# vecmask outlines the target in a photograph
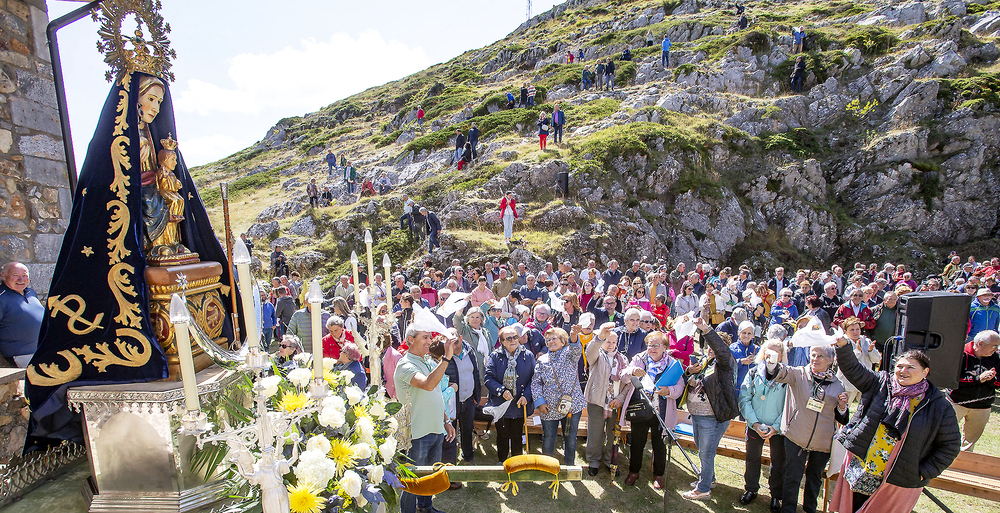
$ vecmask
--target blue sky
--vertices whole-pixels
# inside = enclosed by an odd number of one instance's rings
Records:
[[[171,27],[169,37],[178,56],[172,68],[177,80],[171,85],[180,147],[189,166],[211,162],[255,143],[278,119],[314,111],[342,98],[448,60],[469,49],[478,48],[503,38],[525,20],[526,0],[332,0],[286,0],[282,2],[246,0],[163,0],[162,14]],[[58,34],[77,164],[81,165],[102,105],[111,85],[103,79],[107,68],[96,48],[98,25],[87,17],[61,30]],[[48,1],[50,20],[81,6],[80,2]],[[555,0],[533,0],[533,15],[543,12],[559,2]]]

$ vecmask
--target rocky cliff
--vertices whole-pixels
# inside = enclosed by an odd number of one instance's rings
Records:
[[[943,251],[965,244],[995,252],[1000,201],[998,168],[1000,88],[995,40],[1000,33],[1000,2],[945,0],[940,2],[748,1],[749,28],[739,31],[730,1],[571,0],[526,22],[503,40],[408,77],[337,102],[317,112],[279,121],[256,146],[194,171],[203,185],[225,180],[244,195],[246,217],[235,224],[254,236],[293,247],[293,262],[310,271],[341,269],[363,228],[370,227],[395,260],[423,257],[423,252],[398,229],[399,201],[397,194],[354,202],[337,177],[326,179],[325,151],[344,152],[367,177],[388,176],[444,221],[443,248],[433,260],[510,256],[511,248],[500,245],[496,202],[505,189],[517,192],[524,216],[515,230],[525,241],[523,259],[630,260],[639,256],[689,262],[820,265],[834,261],[891,259],[931,271]],[[479,165],[460,172],[449,166],[456,130],[469,128],[459,111],[470,102],[482,135]],[[629,47],[634,61],[619,62],[616,91],[581,90],[580,72],[600,59],[617,58]],[[565,143],[538,150],[535,119],[558,100],[568,116]],[[805,57],[808,72],[802,95],[791,93],[788,78],[793,67],[791,27],[806,29]],[[306,210],[304,186],[311,175],[328,181],[340,199],[335,207]],[[504,94],[527,81],[537,85],[541,106],[504,111]],[[661,67],[659,42],[666,33],[673,43],[669,68]],[[556,194],[556,175],[569,173],[569,196]],[[428,112],[424,132],[414,124],[417,104]],[[566,53],[583,50],[585,61],[566,64]],[[217,196],[208,193],[205,201],[217,206]],[[657,42],[646,47],[649,30]]]

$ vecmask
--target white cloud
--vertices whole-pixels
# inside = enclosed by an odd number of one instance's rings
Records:
[[[180,141],[178,149],[184,158],[185,162],[189,167],[212,161],[240,150],[247,146],[247,142],[225,134],[213,134]]]
[[[231,84],[220,85],[196,79],[188,79],[183,90],[175,94],[176,110],[212,117],[216,115],[241,113],[253,115],[270,112],[274,109],[302,113],[319,108],[349,95],[423,69],[431,64],[422,47],[411,48],[394,40],[386,42],[377,31],[362,32],[356,39],[344,33],[335,33],[325,43],[310,39],[302,39],[297,46],[263,54],[239,54],[232,59],[228,72]]]

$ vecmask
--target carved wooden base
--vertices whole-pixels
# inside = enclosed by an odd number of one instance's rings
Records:
[[[187,304],[193,319],[216,343],[225,348],[229,348],[231,341],[221,335],[226,314],[221,295],[229,293],[229,287],[219,283],[223,268],[218,262],[199,262],[199,263],[146,268],[145,274],[149,291],[150,317],[156,336],[167,357],[169,373],[169,380],[179,380],[179,364],[173,328],[169,318],[169,307],[172,294],[181,292],[182,288],[176,281],[182,273],[187,281],[186,290]],[[211,365],[212,361],[192,339],[192,349],[196,370],[201,370]]]

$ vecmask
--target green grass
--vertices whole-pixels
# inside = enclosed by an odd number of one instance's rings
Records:
[[[572,159],[581,170],[611,172],[612,162],[616,157],[642,155],[652,157],[656,151],[649,146],[657,139],[663,139],[664,151],[672,152],[683,151],[703,152],[710,141],[708,137],[686,126],[671,126],[645,122],[641,122],[607,128],[592,135],[574,148]]]
[[[288,166],[282,166],[270,170],[238,178],[229,182],[229,193],[231,201],[235,201],[245,193],[260,189],[266,188],[279,182],[278,176],[279,171]],[[199,189],[199,193],[206,207],[212,207],[221,204],[221,191],[217,187]]]
[[[574,125],[580,125],[598,120],[611,115],[620,109],[621,102],[617,100],[609,98],[604,98],[578,105],[568,105],[563,108],[568,123]]]
[[[766,151],[781,151],[788,152],[801,157],[812,154],[817,154],[822,151],[816,136],[812,131],[806,128],[796,128],[782,133],[767,133],[761,134],[760,139]]]
[[[858,27],[850,30],[846,35],[843,42],[848,46],[854,47],[861,50],[863,56],[869,58],[883,55],[889,52],[890,49],[898,43],[898,37],[892,31],[879,27],[865,26],[867,27]]]
[[[977,103],[969,103],[978,100],[991,104],[995,107],[1000,104],[1000,73],[986,73],[974,77],[954,79],[938,79],[939,85],[938,98],[944,100],[950,104],[965,102],[961,106],[975,107]]]

